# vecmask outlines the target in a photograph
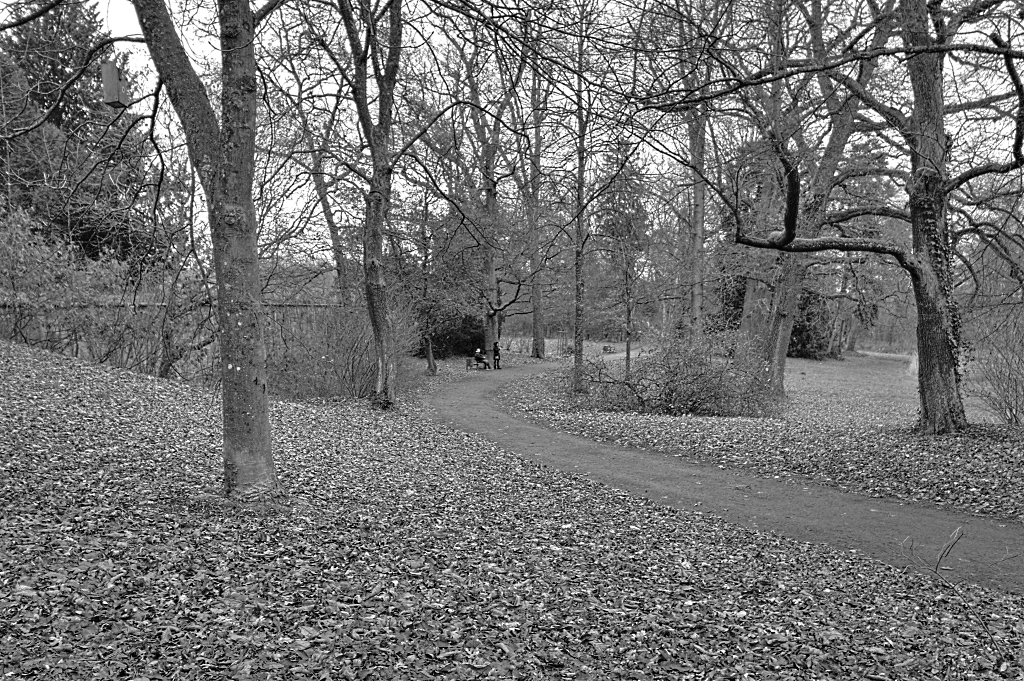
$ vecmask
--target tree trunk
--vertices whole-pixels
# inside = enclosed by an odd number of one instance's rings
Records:
[[[218,187],[210,206],[214,261],[218,287],[218,313],[223,386],[225,483],[228,491],[235,493],[278,488],[271,448],[264,327],[258,260],[257,221],[252,196],[254,176],[255,135],[257,93],[256,66],[252,43],[254,32],[252,13],[245,2],[223,2],[220,14],[222,45],[222,156],[216,183]]]
[[[768,320],[767,333],[762,348],[764,353],[763,358],[767,365],[765,380],[770,390],[781,397],[784,393],[784,379],[786,360],[794,322],[798,310],[799,296],[806,273],[806,259],[800,255],[784,253],[782,260],[782,270],[772,293],[772,307]]]
[[[704,267],[704,249],[706,210],[706,183],[704,179],[706,143],[706,108],[700,105],[694,112],[694,119],[689,124],[689,150],[693,172],[692,202],[690,215],[692,264],[691,271],[691,284],[689,300],[689,323],[692,333],[700,335],[703,331]]]
[[[583,391],[583,359],[585,316],[584,298],[585,288],[584,260],[585,256],[583,237],[578,228],[576,245],[574,251],[574,304],[573,351],[574,355],[572,384],[575,392]]]
[[[752,345],[761,346],[764,342],[766,321],[770,308],[770,290],[764,282],[751,277],[746,277],[745,282],[744,298],[739,331]]]
[[[960,392],[960,373],[959,360],[961,332],[959,315],[953,295],[950,251],[945,230],[945,198],[942,193],[940,175],[927,167],[915,171],[912,182],[908,183],[915,255],[910,271],[917,311],[917,338],[920,409],[919,429],[925,434],[941,434],[965,429],[967,422]]]
[[[856,350],[858,332],[860,329],[860,323],[855,319],[851,320],[851,325],[845,345],[845,352],[850,353],[854,353]]]
[[[323,161],[322,152],[314,151],[312,155],[312,176],[314,187],[330,236],[336,276],[336,285],[340,303],[345,304],[348,298],[348,278],[346,274],[344,249],[341,239],[340,229],[334,217],[330,202],[327,185],[323,173]]]
[[[911,177],[907,184],[913,242],[914,257],[909,266],[917,307],[918,372],[921,410],[919,427],[924,433],[935,434],[954,432],[966,428],[967,422],[960,392],[959,366],[961,337],[960,320],[953,292],[952,255],[946,221],[946,196],[943,189],[949,147],[944,125],[943,52],[924,51],[907,56],[907,67],[914,96],[912,114],[909,120],[911,168]],[[903,0],[900,9],[904,44],[912,48],[932,46],[930,5],[924,0]]]
[[[245,494],[278,488],[272,455],[267,388],[266,355],[263,334],[264,321],[260,295],[261,287],[257,267],[257,242],[255,230],[255,212],[251,199],[245,207],[235,201],[246,201],[236,193],[234,199],[222,198],[211,214],[213,229],[213,249],[218,295],[218,315],[223,397],[225,487],[229,494]]]
[[[437,376],[437,364],[433,352],[432,341],[428,335],[425,339],[426,346],[425,350],[427,365],[428,374],[432,376]]]
[[[499,142],[497,132],[489,139],[486,134],[487,127],[482,125],[478,127],[481,140],[481,172],[483,188],[482,204],[484,232],[481,239],[483,252],[482,265],[482,276],[484,288],[484,307],[483,311],[484,333],[484,352],[491,367],[495,367],[493,348],[497,338],[497,314],[501,304],[497,278],[494,240],[497,236],[500,218],[497,196],[497,185],[495,162]]]
[[[545,327],[543,293],[542,270],[544,266],[539,245],[538,227],[535,212],[531,211],[535,216],[531,218],[533,223],[530,227],[530,259],[532,274],[530,289],[532,316],[532,357],[539,359],[544,359],[546,354],[545,339]]]
[[[495,255],[493,245],[485,242],[483,246],[483,273],[485,293],[485,298],[483,314],[484,328],[484,352],[490,366],[494,367],[493,346],[497,338],[497,310],[501,304],[497,298],[498,294],[497,279],[495,265]]]
[[[546,265],[540,246],[540,218],[542,142],[542,125],[545,117],[547,97],[542,89],[541,73],[535,67],[531,72],[531,98],[532,136],[529,152],[529,175],[527,180],[530,263],[532,277],[531,282],[532,334],[533,338],[532,357],[539,359],[545,359],[545,323],[542,273]]]
[[[928,267],[924,272],[912,278],[917,311],[917,340],[919,360],[918,371],[920,406],[920,429],[927,434],[941,434],[959,431],[966,427],[967,422],[959,388],[960,379],[956,353],[951,340],[958,337],[958,330],[950,312],[952,304],[944,294],[938,278]]]
[[[383,240],[391,189],[391,168],[384,163],[375,168],[365,200],[366,212],[363,234],[363,263],[368,314],[374,335],[374,346],[377,365],[377,377],[374,400],[383,408],[390,408],[396,400],[394,337],[387,294],[383,256]]]
[[[740,332],[749,342],[752,350],[765,367],[764,379],[772,391],[778,395],[784,394],[784,371],[792,328],[798,306],[799,293],[806,270],[799,254],[779,253],[776,277],[771,287],[752,278],[747,278]]]
[[[136,12],[151,55],[184,130],[192,164],[197,170],[208,202],[218,295],[217,311],[223,399],[223,455],[225,492],[236,497],[279,489],[272,453],[260,279],[258,271],[257,224],[252,195],[254,172],[256,113],[258,86],[254,46],[255,30],[253,14],[247,2],[240,0],[220,0],[218,16],[220,20],[222,112],[219,126],[205,89],[189,61],[163,0],[135,0]]]
[[[575,228],[574,249],[574,329],[573,348],[574,354],[572,388],[578,392],[583,390],[583,375],[585,312],[585,267],[586,245],[588,234],[588,224],[585,218],[586,204],[586,163],[588,148],[589,111],[586,103],[587,88],[584,83],[583,74],[586,62],[586,41],[581,30],[576,46],[576,60],[577,72],[575,77],[574,108],[576,127],[575,151],[576,155],[574,198],[574,224]],[[580,18],[582,30],[587,18],[581,14]]]
[[[633,333],[633,315],[634,305],[632,287],[632,272],[627,272],[626,276],[625,289],[625,352],[624,373],[626,382],[630,381],[631,367],[631,360]]]

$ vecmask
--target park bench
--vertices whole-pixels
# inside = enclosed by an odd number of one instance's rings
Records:
[[[478,368],[490,369],[490,363],[485,359],[481,359],[477,360],[474,356],[466,357],[466,369],[467,371],[473,368],[480,369]]]

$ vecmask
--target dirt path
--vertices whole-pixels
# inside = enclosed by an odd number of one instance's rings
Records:
[[[950,535],[960,527],[964,535],[943,564],[942,575],[951,582],[965,581],[1024,594],[1024,525],[954,513],[922,505],[911,505],[847,493],[808,482],[781,482],[689,462],[676,457],[600,443],[554,431],[510,415],[496,403],[496,391],[506,383],[526,375],[550,370],[551,365],[530,363],[496,371],[477,371],[465,380],[452,382],[426,399],[440,421],[457,429],[481,436],[516,454],[561,470],[579,473],[609,485],[679,509],[714,513],[746,527],[862,553],[898,567],[909,567],[929,572]]]

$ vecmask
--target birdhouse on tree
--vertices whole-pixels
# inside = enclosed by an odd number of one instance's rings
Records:
[[[130,102],[124,80],[121,77],[120,70],[114,62],[108,61],[101,64],[101,70],[103,89],[104,102],[108,105],[114,108],[121,109],[127,107]]]

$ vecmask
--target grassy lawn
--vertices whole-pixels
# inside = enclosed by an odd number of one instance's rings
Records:
[[[931,679],[1020,678],[1024,647],[1024,598],[969,586],[951,588],[847,553],[741,529],[712,516],[671,510],[523,461],[475,438],[434,424],[414,410],[382,415],[361,403],[273,404],[276,453],[288,497],[277,503],[237,505],[215,495],[222,472],[218,401],[206,392],[0,342],[0,677],[58,679]],[[808,434],[808,416],[770,424],[791,443]],[[867,432],[897,439],[908,436],[880,416]],[[813,417],[845,433],[838,412]],[[699,432],[710,424],[683,421],[684,427]],[[726,440],[704,440],[707,455]],[[840,457],[856,455],[851,439]],[[544,397],[554,416],[556,398]]]

